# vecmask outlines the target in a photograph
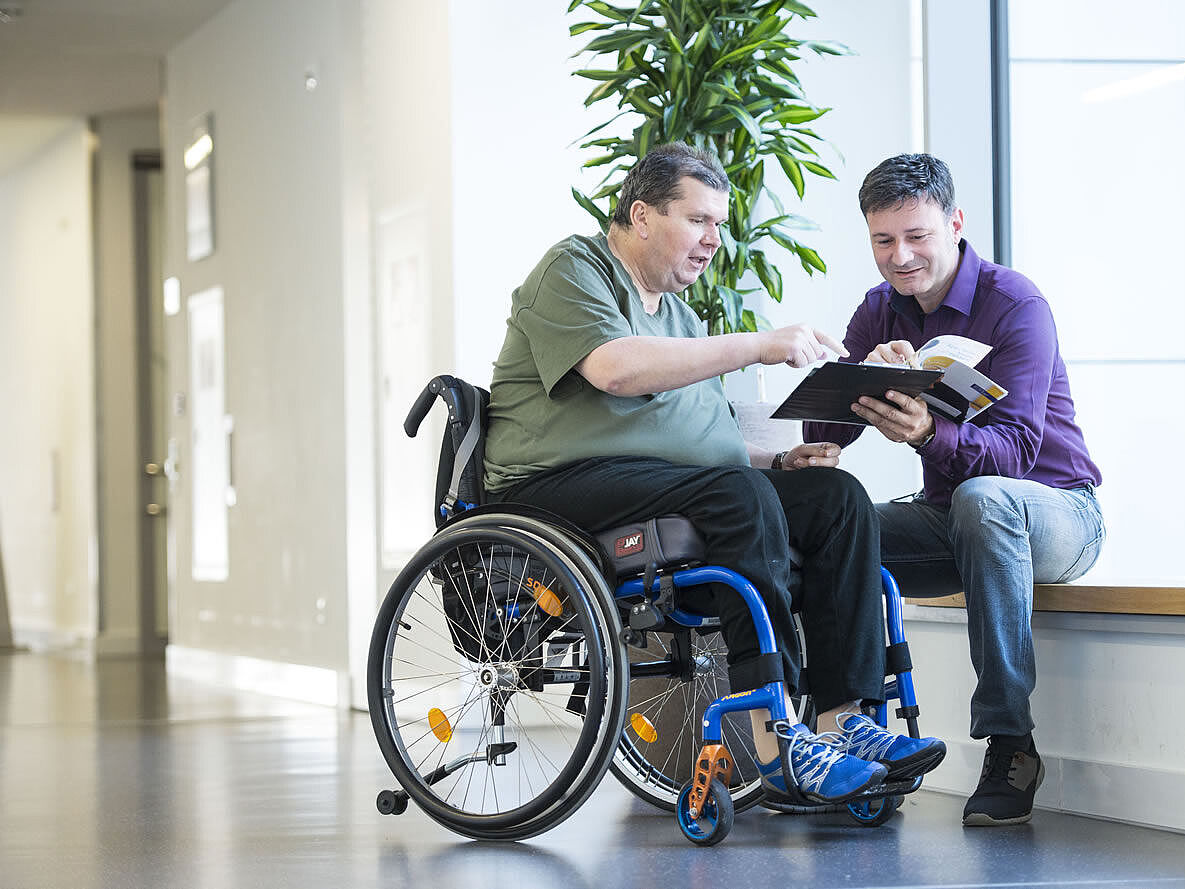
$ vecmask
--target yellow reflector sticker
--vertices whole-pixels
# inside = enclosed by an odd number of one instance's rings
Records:
[[[544,612],[553,617],[560,617],[563,612],[563,606],[558,596],[546,586],[534,578],[529,578],[528,583],[528,588],[539,606]]]
[[[446,715],[439,708],[431,708],[428,714],[429,725],[433,733],[440,742],[447,742],[451,739],[452,733],[452,727]]]
[[[630,722],[633,729],[642,740],[648,743],[654,743],[657,739],[657,732],[652,723],[644,716],[640,713],[633,713],[630,718]]]

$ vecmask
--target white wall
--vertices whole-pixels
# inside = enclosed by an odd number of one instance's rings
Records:
[[[342,671],[347,665],[347,598],[346,591],[342,139],[344,46],[339,19],[312,2],[243,0],[232,4],[167,54],[165,115],[167,236],[165,274],[180,278],[182,299],[213,286],[223,287],[225,298],[227,412],[234,416],[233,471],[238,500],[229,517],[229,578],[224,582],[196,582],[191,575],[190,425],[187,413],[177,412],[170,433],[178,440],[180,480],[172,492],[170,520],[175,542],[172,641],[182,650],[196,650]],[[196,262],[186,260],[182,153],[193,120],[208,113],[214,115],[214,254]],[[189,389],[185,311],[166,319],[174,391],[183,397]],[[307,89],[306,75],[316,75],[316,89]]]
[[[571,197],[572,186],[591,189],[600,176],[583,173],[580,165],[592,155],[578,148],[578,137],[616,112],[609,101],[585,109],[583,101],[595,82],[571,76],[571,72],[587,65],[587,58],[570,58],[590,37],[569,38],[568,25],[581,20],[579,12],[565,16],[564,5],[547,0],[524,0],[515,4],[515,15],[507,15],[505,7],[480,0],[452,0],[449,22],[453,64],[451,112],[454,153],[452,172],[455,301],[457,305],[457,374],[487,386],[504,335],[511,295],[549,247],[572,233],[595,233],[598,225]]]
[[[432,376],[456,371],[456,359],[452,167],[455,141],[452,136],[451,92],[455,74],[449,35],[449,5],[442,3],[427,4],[403,0],[371,0],[362,4],[363,143],[365,147],[366,199],[372,254],[369,270],[375,313],[373,331],[376,364],[379,569],[388,579],[433,531],[432,498],[442,424],[437,413],[415,440],[406,438],[401,425],[410,406]]]
[[[1185,478],[1173,470],[1185,426],[1179,411],[1165,409],[1165,394],[1185,391],[1185,346],[1179,337],[1158,334],[1185,327],[1185,286],[1178,273],[1177,252],[1185,236],[1185,219],[1176,206],[1185,190],[1180,148],[1185,126],[1185,7],[1148,0],[1131,0],[1119,21],[1111,22],[1101,0],[1079,3],[1068,18],[1065,0],[1031,0],[1010,10],[1013,255],[1014,263],[1044,289],[1053,308],[1082,426],[1104,479],[1099,494],[1108,525],[1108,540],[1089,578],[1096,582],[1183,586],[1185,567],[1176,550],[1185,525],[1179,506],[1185,495]],[[1097,154],[1088,147],[1101,121],[1127,136],[1123,162],[1105,175],[1097,175]]]
[[[35,155],[0,178],[0,536],[12,623],[17,641],[58,642],[94,638],[97,576],[94,399],[95,394],[89,137],[84,121],[74,121]]]

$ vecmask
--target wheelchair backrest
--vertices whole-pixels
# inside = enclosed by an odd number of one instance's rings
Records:
[[[483,457],[489,392],[450,375],[441,374],[429,382],[412,407],[404,423],[405,432],[413,438],[436,398],[443,400],[448,408],[449,416],[442,442],[437,471],[435,523],[439,527],[457,513],[483,504],[486,500],[483,485]]]

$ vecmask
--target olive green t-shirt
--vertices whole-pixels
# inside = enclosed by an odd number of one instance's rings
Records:
[[[630,336],[703,337],[702,322],[677,295],[663,293],[657,312],[648,316],[624,266],[612,255],[604,235],[595,237],[573,236],[552,247],[513,295],[504,345],[494,367],[485,454],[485,487],[491,491],[501,490],[541,471],[583,458],[602,456],[648,456],[688,465],[748,465],[747,449],[717,377],[671,391],[634,397],[614,396],[595,388],[576,372],[575,366],[597,347],[613,339]]]

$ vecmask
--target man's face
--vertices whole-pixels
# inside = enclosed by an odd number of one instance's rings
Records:
[[[655,206],[640,203],[640,211],[633,216],[633,223],[646,245],[640,260],[643,286],[654,292],[681,292],[693,283],[707,267],[721,243],[718,227],[728,218],[728,192],[716,190],[692,177],[683,177],[680,182],[681,197],[669,203],[665,213],[660,213]]]
[[[883,277],[901,294],[914,296],[923,310],[928,313],[938,307],[947,294],[957,272],[960,256],[958,248],[963,226],[962,210],[957,209],[948,217],[937,204],[928,198],[924,200],[912,199],[897,207],[874,211],[866,215],[875,262]]]

